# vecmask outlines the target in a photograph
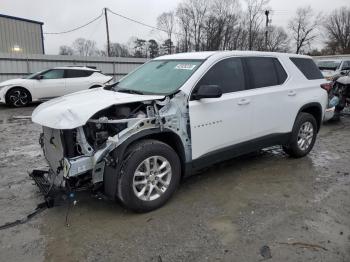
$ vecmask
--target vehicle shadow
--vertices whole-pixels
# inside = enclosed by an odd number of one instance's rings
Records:
[[[200,170],[195,173],[183,178],[176,193],[165,206],[147,214],[162,212],[169,207],[171,209],[175,207],[184,199],[191,198],[201,187],[217,183],[234,183],[236,178],[243,173],[241,172],[249,174],[250,168],[263,165],[267,165],[271,162],[294,160],[289,158],[279,146],[270,148],[244,155],[213,165],[205,169]],[[88,192],[79,192],[77,195],[78,206],[82,209],[96,214],[101,212],[102,213],[112,215],[116,215],[121,214],[133,216],[135,212],[125,209],[120,202],[104,199],[101,197],[95,196]],[[214,194],[216,189],[213,189]]]

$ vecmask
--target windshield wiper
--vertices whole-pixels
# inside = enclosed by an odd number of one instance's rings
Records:
[[[125,93],[134,94],[144,95],[144,93],[140,91],[127,89],[118,89],[117,92]]]

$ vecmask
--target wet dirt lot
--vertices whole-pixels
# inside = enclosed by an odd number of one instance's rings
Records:
[[[27,223],[0,231],[0,261],[206,261],[262,261],[264,257],[270,261],[318,261],[346,262],[350,260],[350,116],[339,122],[323,126],[316,144],[310,155],[302,159],[290,159],[278,149],[229,161],[185,180],[173,198],[163,208],[147,214],[136,214],[126,211],[116,203],[92,198],[87,192],[77,195],[78,203],[69,214],[69,228],[65,224],[67,205],[45,210]],[[27,216],[43,199],[25,172],[35,168],[45,168],[45,162],[38,143],[38,138],[41,128],[26,119],[14,119],[13,116],[29,116],[34,108],[13,109],[0,105],[0,225]]]

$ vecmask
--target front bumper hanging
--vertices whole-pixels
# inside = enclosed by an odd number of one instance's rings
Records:
[[[54,206],[59,204],[60,201],[65,200],[68,192],[65,190],[57,187],[51,183],[50,182],[47,177],[49,175],[49,171],[39,170],[34,170],[28,175],[32,178],[42,194],[43,194],[48,208],[54,207]]]

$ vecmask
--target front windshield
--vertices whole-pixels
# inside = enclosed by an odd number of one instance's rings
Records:
[[[338,61],[334,60],[335,61],[319,61],[317,64],[320,70],[332,70],[334,71],[338,69],[341,63],[342,62]]]
[[[201,60],[154,60],[145,64],[135,71],[121,80],[118,84],[118,91],[123,92],[133,92],[143,94],[154,94],[165,95],[173,93],[181,87],[197,69],[203,61]]]

